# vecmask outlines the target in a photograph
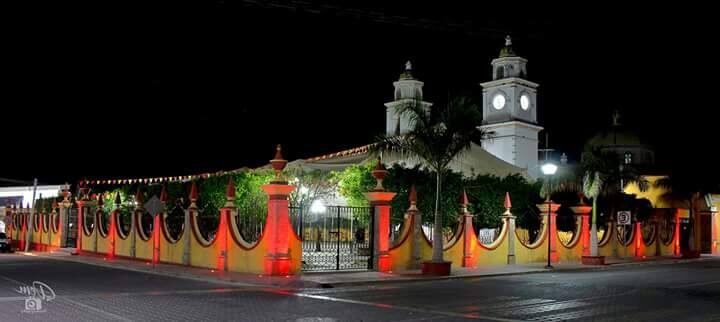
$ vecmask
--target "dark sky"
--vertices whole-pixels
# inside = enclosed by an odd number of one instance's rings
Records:
[[[672,164],[706,161],[711,147],[718,144],[718,108],[713,79],[717,65],[710,11],[694,7],[632,7],[608,4],[603,7],[525,7],[519,4],[481,8],[446,4],[424,5],[400,0],[390,5],[369,1],[240,1],[236,2],[160,3],[137,9],[133,15],[113,14],[113,7],[76,19],[51,14],[15,28],[4,51],[11,53],[3,71],[3,120],[5,148],[0,176],[26,180],[38,175],[41,182],[53,183],[76,179],[176,175],[262,165],[272,156],[275,143],[283,143],[288,159],[308,157],[368,143],[384,129],[384,105],[392,96],[392,86],[407,59],[412,59],[416,76],[425,82],[426,99],[441,105],[449,95],[468,94],[481,98],[479,83],[490,79],[490,60],[498,54],[506,34],[513,35],[515,52],[528,59],[528,78],[539,84],[539,121],[550,133],[551,146],[576,159],[585,139],[611,123],[611,110],[620,109],[627,123],[656,146],[661,163]]]

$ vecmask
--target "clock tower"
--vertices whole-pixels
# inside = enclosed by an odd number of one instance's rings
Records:
[[[526,64],[527,60],[516,55],[513,50],[511,38],[507,36],[503,47],[498,58],[492,60],[492,81],[485,82],[480,84],[483,88],[483,122],[481,129],[490,132],[494,132],[492,136],[483,142],[483,148],[497,157],[516,166],[527,169],[528,174],[535,179],[540,175],[538,160],[538,134],[543,128],[537,124],[536,88],[538,84],[526,80],[527,74]]]

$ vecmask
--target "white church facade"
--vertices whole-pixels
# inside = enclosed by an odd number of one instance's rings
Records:
[[[526,66],[527,60],[514,54],[511,39],[507,36],[505,46],[501,51],[500,56],[491,62],[493,71],[492,80],[480,84],[483,88],[483,124],[481,128],[494,134],[491,139],[483,141],[482,145],[484,149],[499,158],[518,167],[526,169],[530,177],[536,178],[540,175],[538,163],[538,135],[543,128],[537,123],[537,102],[536,97],[538,84],[526,80],[527,70]]]
[[[537,84],[525,79],[527,60],[514,54],[511,40],[508,36],[499,56],[491,62],[493,68],[492,80],[480,84],[483,89],[482,109],[483,121],[478,127],[484,130],[493,132],[492,136],[482,142],[482,146],[473,144],[470,150],[450,164],[452,169],[468,177],[483,174],[493,175],[502,177],[518,173],[531,181],[539,177],[538,152],[538,134],[543,129],[537,122]],[[420,102],[429,113],[434,104],[423,100],[423,89],[424,83],[413,76],[411,63],[407,61],[404,71],[394,83],[394,100],[385,104],[386,110],[386,135],[390,136],[403,134],[410,130],[412,125],[408,117],[398,112],[399,107],[410,102]],[[352,165],[362,163],[375,157],[369,153],[369,145],[302,160],[293,161],[287,166],[323,170],[338,171]],[[414,165],[401,155],[386,155],[382,157],[385,164],[392,164],[401,162],[408,166]]]

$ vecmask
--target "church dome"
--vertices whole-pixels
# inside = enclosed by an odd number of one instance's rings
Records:
[[[655,155],[651,145],[629,127],[623,125],[618,122],[619,116],[616,112],[613,125],[609,128],[599,132],[589,139],[586,144],[586,149],[598,149],[604,152],[609,152],[617,154],[621,161],[628,164],[632,164],[644,166],[654,164]]]
[[[621,126],[612,126],[614,127],[599,132],[587,141],[587,145],[594,147],[630,146],[646,146],[648,143],[641,139],[637,134],[630,130]]]

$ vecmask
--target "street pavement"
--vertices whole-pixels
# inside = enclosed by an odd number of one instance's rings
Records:
[[[19,254],[0,254],[0,321],[319,321],[567,321],[720,321],[720,259],[715,259],[660,265],[636,265],[604,270],[582,271],[561,271],[529,274],[400,283],[387,283],[329,288],[262,286],[234,286],[119,269]]]

